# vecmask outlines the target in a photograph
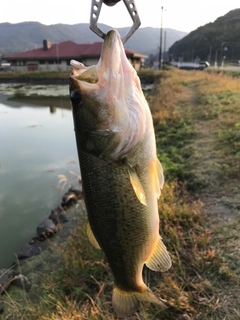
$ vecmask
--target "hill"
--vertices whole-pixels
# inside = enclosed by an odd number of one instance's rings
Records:
[[[240,40],[239,36],[240,32],[240,9],[235,9],[220,17],[213,22],[200,27],[190,33],[172,45],[169,49],[169,54],[176,60],[182,58],[186,61],[191,61],[197,57],[198,57],[202,60],[207,60],[213,63],[216,57],[219,63],[225,55],[227,61],[237,62],[240,58]]]
[[[41,47],[43,39],[47,39],[53,43],[57,43],[69,40],[73,41],[79,44],[86,43],[92,43],[100,40],[101,39],[89,29],[89,24],[83,23],[71,25],[65,24],[45,25],[38,22],[25,22],[16,24],[6,23],[0,23],[0,57],[3,55],[15,53],[33,49]],[[160,29],[148,27],[146,28],[139,28],[131,38],[126,43],[126,48],[148,55],[157,53],[159,47],[160,37]],[[162,30],[167,32],[166,43],[166,50],[175,42],[184,37],[188,33],[167,28]],[[124,28],[119,28],[118,30],[121,35],[125,35],[129,29],[129,27]],[[103,24],[99,24],[100,28],[105,32],[112,27]]]

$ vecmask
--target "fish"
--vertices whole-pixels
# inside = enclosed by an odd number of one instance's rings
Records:
[[[168,270],[171,266],[171,259],[159,233],[159,224],[158,201],[164,182],[163,168],[157,157],[155,136],[152,117],[150,109],[142,91],[139,77],[127,57],[119,33],[112,28],[105,37],[99,61],[93,66],[87,66],[75,60],[71,60],[70,91],[74,127],[82,180],[83,192],[88,218],[87,233],[90,241],[94,247],[103,250],[114,277],[114,282],[112,298],[112,306],[117,315],[121,317],[131,316],[141,308],[141,302],[146,301],[154,303],[163,308],[166,307],[161,298],[157,298],[143,280],[142,273],[145,265],[151,270],[163,272]]]

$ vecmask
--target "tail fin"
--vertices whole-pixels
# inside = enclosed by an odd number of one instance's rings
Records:
[[[166,308],[166,307],[162,301],[158,299],[146,285],[145,284],[141,292],[130,292],[124,291],[115,286],[113,290],[112,303],[113,307],[115,311],[119,317],[127,317],[132,315],[140,309],[140,302],[146,301],[152,303],[158,304],[162,308]]]

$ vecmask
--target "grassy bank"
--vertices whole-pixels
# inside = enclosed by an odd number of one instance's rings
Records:
[[[68,79],[70,72],[68,71],[58,71],[46,72],[40,71],[30,72],[10,71],[12,72],[7,71],[9,72],[0,72],[0,81],[3,82],[8,81],[19,82],[40,81],[49,81],[47,80],[63,81],[65,82],[69,80]]]
[[[0,72],[0,83],[12,82],[13,83],[35,83],[39,84],[58,83],[69,84],[69,79],[70,71],[37,71],[31,72],[27,71],[25,72],[15,71]],[[140,78],[143,83],[154,83],[161,76],[161,72],[154,71],[150,69],[144,69],[138,73]]]
[[[229,70],[224,68],[219,68],[221,69],[213,68],[213,67],[209,69],[208,68],[207,72],[212,73],[222,74],[230,76],[234,78],[239,78],[240,76],[240,71],[236,70],[236,71]]]
[[[223,319],[234,320],[240,319],[239,295],[240,267],[239,248],[240,240],[238,223],[240,218],[239,213],[240,204],[238,183],[239,179],[239,146],[240,114],[239,99],[240,85],[238,80],[223,74],[215,74],[196,71],[170,70],[162,73],[159,85],[146,93],[153,116],[159,158],[163,164],[166,180],[159,203],[160,231],[166,245],[170,252],[173,262],[172,269],[163,274],[155,273],[145,269],[143,275],[146,282],[157,296],[166,300],[167,309],[163,310],[154,305],[144,304],[141,312],[130,319],[159,320]],[[111,306],[111,299],[113,279],[107,262],[102,252],[91,247],[86,236],[84,223],[86,218],[83,213],[81,225],[77,227],[66,242],[55,247],[51,259],[43,257],[44,266],[37,276],[31,276],[35,286],[30,292],[17,299],[8,298],[8,306],[3,319],[31,320],[36,319],[46,320],[107,319],[116,319]],[[34,270],[34,260],[28,262],[28,268]]]

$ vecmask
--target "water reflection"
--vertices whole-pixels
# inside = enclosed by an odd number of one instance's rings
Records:
[[[11,96],[13,95],[24,96],[22,95],[28,96],[32,96],[36,95],[44,97],[48,97],[53,96],[58,97],[63,96],[67,97],[69,92],[69,87],[66,85],[34,85],[23,83],[3,83],[1,84],[0,85],[0,94]]]
[[[50,113],[56,113],[57,108],[55,106],[51,105],[49,107],[50,109]]]
[[[72,116],[68,97],[55,97],[52,103],[52,97],[41,99],[37,97],[20,101],[12,96],[0,93],[0,269],[9,266],[14,257],[14,253],[18,252],[24,243],[34,236],[37,224],[49,215],[51,209],[57,206],[60,202],[63,192],[58,184],[58,174],[66,174],[72,181],[76,181],[76,177],[69,172],[73,171],[79,174]]]
[[[7,104],[14,107],[14,105],[10,103],[13,102],[17,102],[22,104],[22,106],[26,105],[33,106],[38,106],[40,107],[47,106],[50,108],[50,112],[53,113],[51,110],[58,109],[56,108],[71,110],[71,106],[69,98],[64,96],[65,97],[57,97],[49,96],[51,97],[35,96],[20,96],[16,95],[9,98],[8,97]]]

